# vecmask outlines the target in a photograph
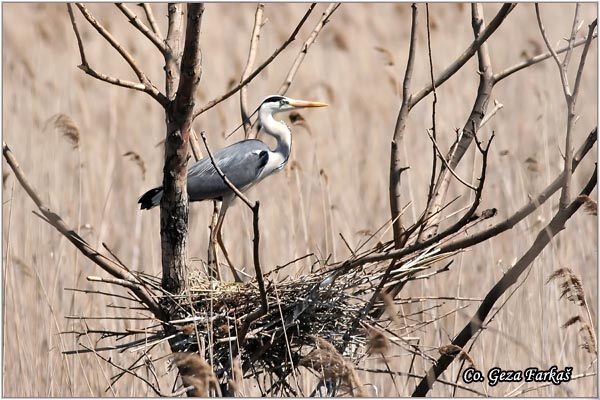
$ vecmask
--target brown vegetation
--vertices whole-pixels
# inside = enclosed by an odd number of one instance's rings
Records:
[[[252,275],[261,269],[266,279],[238,284],[228,272],[218,284],[207,284],[205,264],[213,206],[207,203],[189,205],[188,265],[174,264],[168,250],[185,256],[185,245],[161,251],[159,212],[139,212],[136,202],[140,193],[161,182],[164,163],[165,110],[178,89],[161,67],[178,71],[152,32],[171,32],[166,23],[167,5],[152,4],[157,19],[146,21],[153,31],[136,30],[131,11],[144,16],[143,7],[88,4],[77,17],[84,56],[73,33],[65,4],[5,4],[4,9],[4,140],[3,187],[4,396],[138,396],[182,394],[209,395],[310,394],[314,391],[361,396],[390,396],[428,393],[438,396],[493,395],[596,396],[597,244],[594,158],[585,156],[596,141],[597,45],[583,46],[597,6],[582,4],[578,17],[583,21],[568,73],[551,59],[518,71],[508,68],[551,48],[564,46],[573,28],[572,4],[544,4],[540,9],[547,37],[540,34],[533,4],[472,9],[487,23],[471,26],[471,7],[460,4],[419,5],[418,11],[407,4],[354,4],[309,6],[305,4],[206,4],[200,24],[188,28],[200,29],[201,79],[197,89],[186,84],[177,124],[181,137],[203,131],[212,150],[242,139],[243,133],[227,136],[267,94],[277,92],[331,103],[327,112],[289,115],[295,142],[287,168],[248,193],[252,211],[239,200],[225,219],[224,238],[234,263]],[[496,366],[513,369],[573,366],[574,381],[557,386],[533,384],[467,385],[458,378],[468,363],[484,371]],[[462,68],[446,82],[426,87],[473,42],[473,32],[483,37],[498,26],[484,46],[476,46]],[[106,34],[84,24],[94,17],[133,57],[119,57]],[[188,290],[167,293],[187,267]],[[29,182],[15,179],[16,159]],[[585,68],[576,71],[583,50],[588,52]],[[165,271],[178,273],[165,285]],[[260,199],[260,243],[256,237]],[[446,164],[438,158],[453,148]],[[187,75],[192,82],[200,75],[195,69]],[[447,171],[434,179],[431,168]],[[425,377],[438,378],[432,389]],[[237,90],[253,78],[238,98]]]

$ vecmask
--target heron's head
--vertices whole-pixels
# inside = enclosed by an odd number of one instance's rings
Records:
[[[262,103],[260,107],[260,111],[265,111],[271,114],[275,114],[281,112],[290,111],[303,108],[316,107],[323,107],[328,105],[320,102],[306,101],[293,99],[282,96],[274,95],[266,98]]]

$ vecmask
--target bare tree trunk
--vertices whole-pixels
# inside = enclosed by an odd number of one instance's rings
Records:
[[[165,144],[165,162],[163,172],[163,186],[164,194],[161,201],[162,287],[169,292],[177,293],[184,289],[187,275],[187,252],[188,218],[189,210],[187,192],[187,172],[188,146],[195,103],[193,96],[199,83],[201,75],[201,60],[199,43],[201,20],[204,9],[203,4],[188,4],[188,8],[184,50],[181,62],[181,71],[177,92],[174,99],[166,109],[167,134]]]

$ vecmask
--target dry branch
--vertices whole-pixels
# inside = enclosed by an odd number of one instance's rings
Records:
[[[507,68],[502,71],[495,74],[493,78],[494,84],[506,78],[511,75],[524,69],[530,66],[546,60],[552,57],[552,52],[547,52],[529,58],[519,63]],[[577,39],[573,44],[573,47],[578,47],[586,43],[587,38]],[[556,54],[561,54],[569,49],[569,45],[562,47],[555,50]],[[598,33],[594,33],[592,38],[596,38]]]
[[[463,348],[474,335],[482,328],[486,318],[497,300],[515,283],[523,273],[557,234],[565,228],[565,224],[582,205],[583,201],[579,197],[565,208],[560,208],[552,219],[538,234],[534,242],[524,255],[511,267],[489,292],[471,320],[461,331],[452,342],[453,345]],[[450,355],[442,355],[421,381],[413,393],[413,396],[425,396],[437,379],[446,369],[455,358]],[[582,191],[580,195],[589,195],[596,185],[597,177],[596,167],[587,184]]]
[[[253,67],[258,47],[258,43],[261,29],[263,24],[262,19],[264,8],[264,4],[259,3],[256,8],[254,25],[251,37],[248,58],[241,79],[242,82],[248,77]],[[248,111],[247,86],[242,86],[240,89],[240,100],[241,116],[246,139],[248,138],[250,133],[251,125],[249,118]]]
[[[497,14],[485,29],[480,33],[461,55],[436,78],[434,84],[429,84],[412,96],[410,104],[411,109],[426,96],[433,91],[433,86],[438,87],[440,86],[463,67],[466,63],[479,49],[486,41],[497,29],[508,15],[517,5],[513,3],[506,3],[501,8]]]
[[[323,13],[321,18],[309,36],[303,44],[290,69],[284,81],[278,90],[278,95],[285,95],[287,92],[294,78],[310,47],[315,41],[320,32],[327,23],[328,23],[331,16],[342,3],[331,3]]]
[[[146,15],[146,17],[153,31],[161,41],[164,41],[164,38],[155,19],[154,14],[150,5],[150,4],[146,3],[142,3],[141,5]]]
[[[95,250],[71,228],[67,225],[61,217],[46,206],[42,201],[36,190],[31,186],[24,173],[21,169],[15,157],[7,144],[3,141],[3,153],[4,157],[11,168],[20,184],[34,202],[44,217],[46,221],[56,229],[72,243],[80,252],[105,271],[116,278],[135,284],[134,277],[124,272],[123,268],[119,266]],[[164,319],[164,313],[162,309],[146,289],[138,286],[133,286],[129,288],[138,298],[158,319]]]
[[[155,32],[147,27],[134,12],[130,9],[123,3],[116,3],[117,8],[128,18],[130,23],[150,40],[157,48],[160,52],[164,55],[167,50],[163,39]],[[151,13],[148,15],[152,15]]]
[[[120,55],[129,65],[140,82],[136,83],[108,76],[100,73],[91,68],[85,56],[83,43],[74,17],[71,4],[67,4],[72,26],[75,32],[81,56],[82,62],[79,68],[94,78],[122,87],[133,89],[147,93],[158,102],[162,106],[166,108],[168,104],[168,99],[155,87],[147,76],[140,68],[131,54],[126,50],[122,46],[113,36],[108,30],[101,25],[83,4],[75,3],[87,21],[97,32],[101,34],[104,38]]]
[[[234,94],[244,86],[250,82],[280,54],[289,44],[295,40],[297,34],[308,18],[317,3],[312,3],[294,30],[285,42],[278,48],[274,52],[270,57],[266,60],[244,80],[224,94],[208,103],[200,109],[194,113],[193,119],[225,100]]]
[[[462,130],[460,140],[451,147],[447,156],[447,163],[442,167],[437,179],[432,198],[428,203],[424,214],[428,221],[423,226],[419,234],[419,241],[426,240],[434,236],[437,232],[441,216],[440,210],[442,206],[449,187],[450,179],[449,171],[446,165],[451,169],[456,169],[459,163],[474,139],[485,115],[493,87],[493,75],[491,61],[487,45],[484,41],[477,50],[479,74],[479,85],[476,98],[470,114]],[[472,4],[472,23],[474,35],[476,40],[486,31],[482,8],[481,4]]]
[[[260,266],[259,249],[260,232],[259,230],[258,221],[259,209],[260,205],[258,201],[253,205],[248,199],[227,177],[222,171],[216,162],[209,148],[204,132],[201,132],[201,136],[205,146],[208,155],[214,168],[223,181],[235,194],[238,197],[250,208],[253,214],[253,231],[254,235],[253,244],[253,257],[257,283],[258,283],[261,296],[262,309],[266,312],[268,308],[268,305],[262,270]]]
[[[398,114],[391,144],[390,164],[389,195],[390,207],[393,230],[393,236],[396,249],[401,248],[405,242],[404,231],[400,217],[402,188],[401,187],[401,173],[410,167],[404,165],[400,155],[400,148],[404,138],[404,133],[410,107],[411,98],[410,87],[414,65],[414,61],[416,49],[418,19],[417,21],[418,11],[417,5],[414,2],[411,6],[412,10],[411,19],[411,29],[409,51],[403,84],[403,95],[401,107]]]

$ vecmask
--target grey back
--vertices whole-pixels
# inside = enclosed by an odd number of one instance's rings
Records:
[[[218,151],[213,154],[216,163],[229,180],[240,190],[244,191],[258,181],[261,172],[267,163],[269,155],[269,148],[261,141],[254,139],[239,142]],[[220,199],[232,193],[215,169],[208,155],[188,168],[187,187],[190,201],[198,201],[210,199]]]

